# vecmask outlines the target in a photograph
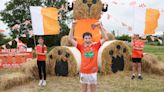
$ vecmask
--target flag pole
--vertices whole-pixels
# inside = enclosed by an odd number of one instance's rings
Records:
[[[33,36],[34,42],[35,48],[36,46],[36,39],[35,35]]]

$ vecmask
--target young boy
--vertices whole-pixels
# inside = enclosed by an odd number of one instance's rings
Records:
[[[39,37],[38,42],[39,44],[35,47],[37,55],[37,62],[38,68],[39,78],[40,80],[38,85],[41,86],[45,86],[46,84],[46,62],[45,64],[46,58],[47,48],[45,44],[44,46],[44,41],[42,37]],[[44,80],[42,80],[42,71],[44,75]]]
[[[132,71],[133,73],[131,78],[132,80],[135,79],[135,71],[136,67],[138,71],[138,79],[142,80],[143,79],[141,75],[141,60],[143,56],[144,40],[143,42],[140,38],[139,40],[139,35],[137,34],[135,34],[133,39],[132,40],[132,63],[133,61],[132,66]]]
[[[80,44],[74,40],[74,39],[73,35],[76,23],[77,22],[73,22],[72,29],[70,31],[69,36],[69,40],[81,53],[82,61],[80,67],[80,81],[82,84],[82,92],[87,92],[87,85],[90,85],[91,92],[96,92],[97,75],[98,69],[97,61],[97,57],[98,51],[101,45],[107,40],[108,40],[108,38],[105,32],[105,31],[100,23],[95,24],[94,23],[95,27],[99,27],[104,38],[100,40],[100,41],[96,43],[92,43],[92,34],[88,32],[84,33],[83,36],[84,44]]]

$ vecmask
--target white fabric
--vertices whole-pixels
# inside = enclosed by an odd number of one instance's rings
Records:
[[[144,35],[145,27],[145,23],[146,19],[145,21],[146,13],[146,8],[140,8],[136,7],[135,9],[134,20],[134,29],[133,34],[135,34]]]
[[[89,84],[87,85],[93,84],[97,84],[97,73],[93,73],[89,74],[80,73],[80,83],[85,84]]]
[[[43,24],[43,17],[41,13],[41,11],[42,7],[36,6],[31,6],[30,9],[31,14],[32,22],[33,31],[34,35],[44,35]]]

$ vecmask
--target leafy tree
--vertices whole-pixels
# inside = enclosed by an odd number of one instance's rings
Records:
[[[12,38],[16,38],[18,35],[22,41],[26,43],[27,43],[28,47],[34,47],[34,45],[33,38],[26,38],[20,37],[21,35],[22,34],[26,32],[27,30],[31,30],[32,28],[31,24],[25,25],[26,24],[22,24],[27,20],[31,20],[30,11],[29,7],[32,6],[40,6],[45,5],[49,7],[61,8],[64,4],[65,6],[66,0],[10,0],[10,1],[6,3],[6,8],[2,11],[0,13],[1,17],[2,16],[1,20],[8,25],[11,31],[10,35],[11,35]],[[63,35],[67,35],[69,31],[69,29],[66,24],[66,22],[68,19],[72,19],[68,16],[67,15],[67,11],[66,11],[63,10],[58,13],[61,15],[61,18],[59,18],[59,23],[61,27],[60,34],[57,35],[45,36],[45,41],[46,45],[50,46],[59,45],[60,45],[60,40]],[[20,29],[13,30],[12,27],[16,24],[20,24]]]
[[[130,42],[131,41],[131,37],[127,35],[123,35],[118,37],[115,39],[126,41]]]
[[[1,46],[5,44],[11,40],[10,38],[6,38],[6,36],[4,34],[0,33],[0,46]]]

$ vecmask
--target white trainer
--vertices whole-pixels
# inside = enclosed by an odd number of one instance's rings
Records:
[[[42,86],[46,86],[46,80],[43,80]]]
[[[43,81],[41,79],[38,84],[40,87],[42,85]]]

